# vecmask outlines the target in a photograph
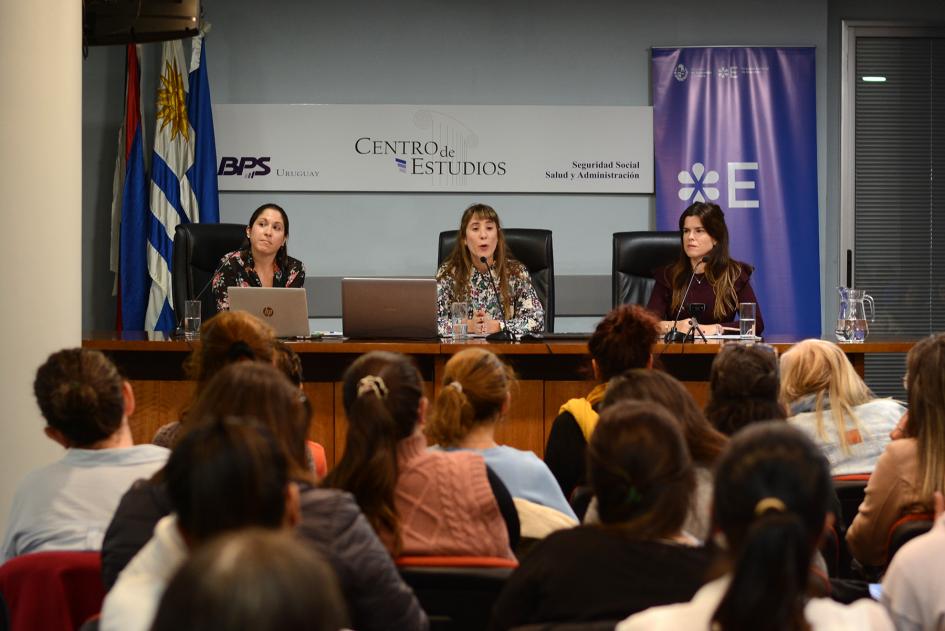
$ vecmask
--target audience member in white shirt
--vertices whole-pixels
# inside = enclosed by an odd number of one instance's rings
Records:
[[[114,365],[101,352],[76,348],[56,352],[38,369],[34,383],[34,394],[47,424],[44,431],[47,437],[66,448],[65,456],[58,461],[29,473],[19,484],[10,511],[8,524],[2,547],[2,561],[31,552],[50,550],[100,550],[104,534],[121,497],[136,479],[149,477],[164,465],[169,453],[166,449],[152,445],[134,445],[128,421],[135,408],[135,398],[130,384],[122,379]]]

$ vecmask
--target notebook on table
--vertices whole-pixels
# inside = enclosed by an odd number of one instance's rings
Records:
[[[342,278],[342,323],[344,336],[350,338],[373,339],[437,339],[436,282],[434,278]]]
[[[245,311],[255,316],[273,328],[276,336],[285,338],[309,336],[308,310],[306,292],[304,288],[239,287],[235,286],[228,288],[228,293],[231,311]]]

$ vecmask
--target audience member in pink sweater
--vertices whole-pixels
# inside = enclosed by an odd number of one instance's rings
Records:
[[[350,491],[392,555],[469,555],[514,558],[510,545],[510,536],[517,538],[518,526],[513,507],[511,513],[514,524],[507,525],[497,501],[511,500],[508,493],[495,476],[490,476],[482,456],[471,452],[449,452],[428,450],[422,430],[428,406],[420,373],[410,359],[403,355],[384,352],[371,352],[359,358],[344,374],[343,401],[349,424],[343,456],[326,478],[324,485]]]

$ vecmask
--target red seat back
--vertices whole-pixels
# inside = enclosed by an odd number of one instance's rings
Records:
[[[73,631],[79,628],[83,622],[100,611],[105,592],[101,578],[101,564],[99,551],[52,551],[27,554],[14,558],[0,566],[0,591],[9,609],[11,631]]]

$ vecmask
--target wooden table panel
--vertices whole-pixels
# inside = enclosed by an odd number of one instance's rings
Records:
[[[542,418],[544,405],[543,396],[543,381],[526,381],[518,380],[512,393],[511,406],[508,416],[496,426],[496,441],[500,444],[509,444],[518,448],[535,452],[539,457],[543,456],[544,439],[542,423]]]
[[[165,424],[180,420],[182,413],[190,401],[194,386],[193,382],[182,381],[135,380],[130,382],[135,394],[136,405],[134,414],[130,417],[129,422],[134,440],[136,444],[150,442],[158,428]]]
[[[558,415],[560,407],[570,399],[584,397],[595,387],[596,383],[590,380],[574,380],[570,381],[545,381],[544,387],[543,438],[543,443],[547,445],[547,439],[552,427],[553,422]]]
[[[335,461],[334,454],[335,432],[334,416],[335,412],[335,399],[334,390],[331,383],[303,383],[303,389],[311,405],[313,411],[308,438],[324,446],[328,467],[332,467]]]

